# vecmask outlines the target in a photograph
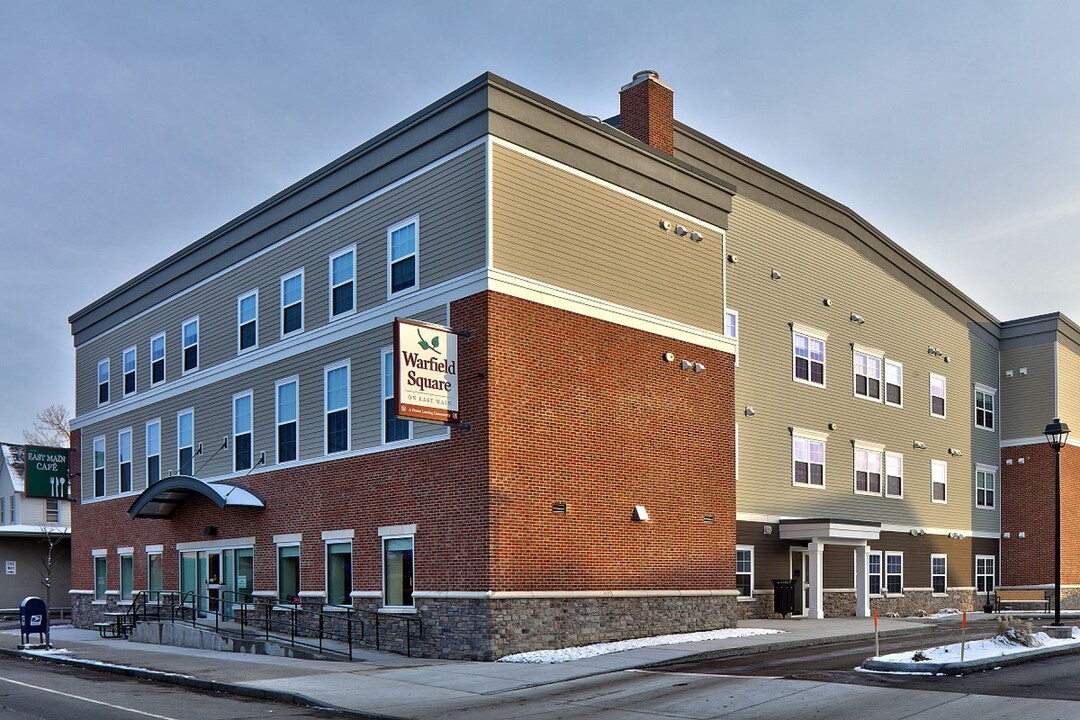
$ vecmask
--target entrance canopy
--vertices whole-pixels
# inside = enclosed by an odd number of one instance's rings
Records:
[[[233,507],[265,508],[265,502],[259,495],[238,485],[221,482],[210,483],[191,476],[181,475],[167,478],[151,485],[138,496],[127,512],[132,519],[141,518],[168,519],[179,506],[196,494],[208,498],[220,508]]]
[[[779,521],[780,538],[784,540],[805,540],[832,543],[847,541],[860,543],[879,540],[881,526],[879,522],[826,518],[817,519],[783,519]]]

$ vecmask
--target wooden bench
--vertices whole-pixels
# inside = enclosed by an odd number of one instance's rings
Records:
[[[999,589],[995,591],[996,603],[995,601],[996,610],[1000,612],[1003,605],[1024,604],[1040,604],[1045,612],[1049,612],[1050,608],[1050,598],[1049,593],[1043,590],[1033,589]]]

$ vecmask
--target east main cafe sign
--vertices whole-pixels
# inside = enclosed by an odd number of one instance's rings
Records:
[[[394,337],[394,395],[397,416],[402,419],[443,424],[458,424],[460,420],[458,402],[459,379],[458,368],[457,335],[449,328],[407,319],[396,319]]]
[[[57,448],[26,446],[25,494],[30,497],[69,499],[68,460],[68,449]]]

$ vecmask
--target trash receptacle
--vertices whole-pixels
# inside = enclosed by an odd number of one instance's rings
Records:
[[[774,599],[774,612],[783,616],[789,615],[794,611],[795,593],[795,585],[796,581],[793,579],[773,579]]]

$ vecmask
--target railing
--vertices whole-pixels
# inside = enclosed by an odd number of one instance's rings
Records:
[[[404,624],[406,655],[410,657],[414,628],[417,640],[423,639],[423,623],[419,617],[387,614],[340,605],[324,605],[329,611],[310,610],[297,605],[272,603],[251,604],[251,596],[233,591],[225,591],[215,597],[189,591],[180,595],[178,603],[175,599],[176,593],[158,591],[140,592],[134,594],[130,611],[133,626],[139,619],[153,619],[186,624],[189,620],[193,628],[213,628],[215,633],[238,633],[241,640],[260,637],[266,640],[287,638],[292,646],[317,648],[320,653],[329,652],[345,655],[352,661],[354,644],[364,643],[365,623],[361,615],[367,616],[375,630],[375,648],[381,650],[381,623],[385,619]],[[325,646],[324,641],[343,642],[347,647],[346,652]],[[171,595],[174,601],[167,603],[168,615],[162,613],[164,605],[161,601],[163,595]],[[154,614],[150,612],[150,603],[154,603]],[[157,601],[148,599],[155,594]]]

